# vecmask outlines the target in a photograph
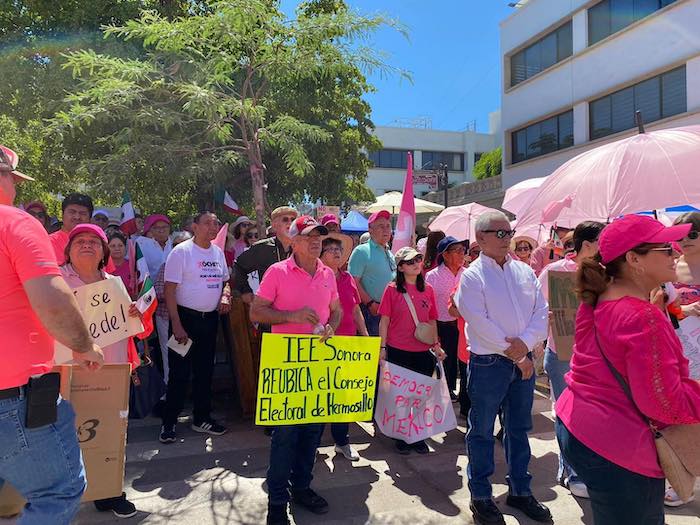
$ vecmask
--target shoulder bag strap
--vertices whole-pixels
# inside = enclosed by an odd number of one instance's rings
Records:
[[[415,307],[408,293],[404,293],[402,294],[407,304],[416,327],[420,324]]]
[[[638,413],[645,421],[649,426],[652,432],[656,433],[657,429],[648,417],[640,410],[633,397],[629,385],[607,357],[604,352],[599,337],[595,322],[595,312],[594,317],[593,326],[596,344],[606,364],[620,386],[631,403]]]

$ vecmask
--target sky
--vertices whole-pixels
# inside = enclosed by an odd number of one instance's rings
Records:
[[[501,68],[499,22],[513,12],[508,0],[345,0],[349,5],[364,14],[382,13],[400,21],[408,29],[408,39],[392,29],[383,29],[375,35],[371,46],[387,53],[386,62],[393,66],[411,72],[412,83],[395,75],[384,78],[374,75],[368,77],[378,91],[366,97],[372,107],[372,118],[375,125],[396,125],[399,119],[431,118],[433,129],[460,131],[476,124],[476,130],[484,132],[488,131],[488,114],[500,108],[500,88]],[[298,2],[286,0],[282,3],[286,11],[292,10]]]

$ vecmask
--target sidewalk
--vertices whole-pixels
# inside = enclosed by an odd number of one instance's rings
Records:
[[[266,514],[266,494],[263,487],[269,451],[269,440],[260,429],[247,422],[229,423],[231,432],[221,437],[205,437],[190,430],[187,424],[178,425],[180,441],[169,446],[158,443],[159,420],[151,419],[130,422],[125,491],[141,512],[130,520],[119,520],[110,513],[98,513],[92,504],[84,504],[76,522],[82,525],[107,523],[182,524],[262,524]],[[322,517],[302,510],[293,510],[294,521],[299,525],[314,524],[473,524],[468,507],[469,498],[465,474],[464,419],[459,419],[460,428],[430,444],[435,451],[426,456],[395,454],[392,441],[382,436],[373,439],[373,426],[369,424],[351,425],[351,442],[359,450],[362,460],[353,464],[335,455],[330,432],[326,432],[317,458],[313,487],[329,501],[331,511]],[[557,460],[549,401],[538,396],[534,409],[534,429],[531,439],[533,458],[530,464],[535,495],[550,508],[557,524],[592,524],[590,508],[586,500],[578,500],[554,482]],[[534,523],[519,512],[505,506],[505,467],[502,447],[497,443],[494,493],[509,525]],[[667,512],[667,525],[697,524],[700,513],[700,501],[680,509]]]

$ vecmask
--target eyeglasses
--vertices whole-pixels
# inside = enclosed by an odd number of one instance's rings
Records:
[[[342,253],[342,248],[338,246],[332,246],[327,248],[322,251],[322,254],[328,252],[333,252]]]
[[[531,251],[531,250],[530,246],[519,246],[514,250],[517,252],[527,252]]]
[[[642,254],[654,251],[658,252],[662,252],[664,255],[668,256],[672,256],[674,252],[674,248],[671,246],[665,246],[663,247],[651,248],[642,253]]]
[[[692,240],[697,240],[700,236],[700,232],[699,232],[695,230],[691,230],[686,237],[687,239]]]
[[[258,238],[258,233],[256,232],[252,232],[250,233],[246,233],[246,238]]]
[[[515,235],[516,231],[514,230],[510,230],[500,229],[498,230],[485,230],[481,232],[484,233],[494,233],[498,239],[511,238]]]
[[[458,253],[462,254],[466,253],[466,249],[464,246],[460,245],[461,246],[451,247],[445,251],[447,252],[445,253]]]
[[[282,216],[280,220],[285,223],[291,223],[294,219],[293,217],[289,216]]]
[[[404,265],[409,265],[409,266],[417,264],[423,261],[423,255],[419,255],[408,261],[403,261],[399,264]]]

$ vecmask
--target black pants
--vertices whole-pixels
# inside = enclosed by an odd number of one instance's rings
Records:
[[[182,326],[192,340],[192,344],[188,352],[184,357],[169,349],[168,357],[170,369],[165,408],[163,412],[163,426],[174,425],[184,405],[188,383],[192,375],[193,411],[193,418],[195,425],[210,420],[211,404],[211,388],[219,315],[217,311],[204,313],[178,306],[178,311]]]
[[[437,321],[437,326],[438,334],[442,349],[446,352],[447,356],[444,362],[445,373],[448,387],[451,393],[455,392],[458,369],[458,350],[459,330],[456,320],[447,322]]]
[[[471,404],[468,394],[468,364],[461,361],[459,361],[460,385],[458,396],[458,400],[460,405],[460,413],[466,418],[468,414]]]

